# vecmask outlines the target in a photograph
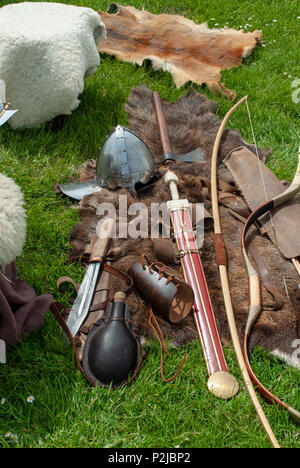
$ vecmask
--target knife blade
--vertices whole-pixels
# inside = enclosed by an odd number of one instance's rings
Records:
[[[90,258],[88,267],[80,287],[76,298],[73,304],[66,322],[72,336],[76,335],[88,314],[94,295],[100,271],[108,249],[109,243],[114,225],[114,221],[110,218],[100,225],[99,236],[93,248]]]

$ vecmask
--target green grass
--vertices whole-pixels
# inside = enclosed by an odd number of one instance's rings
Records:
[[[239,379],[241,390],[237,397],[228,402],[215,399],[206,389],[207,376],[203,357],[197,341],[187,346],[188,358],[178,379],[170,384],[162,383],[159,372],[159,349],[156,343],[147,348],[147,357],[133,386],[113,391],[90,387],[75,367],[70,346],[62,338],[61,330],[49,312],[43,328],[13,347],[8,354],[8,364],[0,366],[0,397],[6,400],[0,407],[0,446],[5,447],[201,447],[270,447],[269,441],[259,423],[242,381],[231,345],[224,349],[230,370]],[[131,89],[143,83],[169,100],[176,100],[190,85],[177,90],[168,72],[155,72],[147,66],[138,67],[129,63],[123,63],[104,55],[97,73],[86,80],[84,93],[80,105],[58,130],[48,123],[38,129],[14,131],[7,125],[0,129],[0,171],[14,178],[21,187],[26,201],[28,232],[23,254],[18,260],[19,275],[33,286],[38,294],[44,294],[46,279],[48,291],[58,298],[55,282],[61,275],[70,275],[78,282],[83,277],[80,265],[65,265],[69,248],[69,231],[80,220],[72,202],[55,194],[52,189],[58,178],[66,181],[86,160],[97,157],[97,151],[109,131],[117,124],[128,124],[124,106]],[[129,4],[157,13],[164,12],[184,15],[199,23],[207,21],[210,27],[223,27],[226,23],[235,29],[250,23],[249,30],[262,29],[264,47],[257,48],[242,66],[222,72],[222,81],[226,87],[236,90],[238,98],[247,93],[258,146],[272,148],[273,153],[268,164],[278,177],[291,180],[296,166],[297,150],[300,141],[299,120],[300,105],[292,101],[292,81],[300,76],[299,25],[297,0],[258,1],[218,0],[134,1]],[[264,384],[290,405],[300,409],[299,372],[284,365],[260,350],[255,350],[252,360],[254,368]],[[261,402],[282,447],[300,447],[299,429],[281,409]],[[247,142],[253,143],[246,109],[243,105],[232,117],[228,125],[232,128],[239,128]],[[193,87],[219,103],[218,113],[221,119],[233,104],[226,97],[210,95],[206,87]],[[171,374],[178,366],[185,350],[173,350],[165,365]],[[106,11],[109,1],[64,1]],[[9,431],[18,436],[17,440],[6,439],[3,435]],[[30,394],[34,396],[33,404],[25,401]],[[0,6],[17,1],[0,1]]]

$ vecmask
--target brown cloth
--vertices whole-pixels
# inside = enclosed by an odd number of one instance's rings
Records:
[[[53,300],[52,295],[48,294],[37,296],[33,288],[23,280],[18,277],[18,273],[16,263],[12,262],[2,272],[0,269],[0,338],[5,341],[7,345],[11,345],[15,344],[23,338],[25,334],[30,334],[36,329],[41,328],[44,322],[44,316]]]

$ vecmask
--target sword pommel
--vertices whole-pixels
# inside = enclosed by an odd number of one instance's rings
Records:
[[[174,173],[171,171],[167,171],[164,177],[164,180],[167,185],[170,185],[171,182],[175,182],[176,184],[176,186],[179,182],[179,180],[175,173]]]
[[[164,179],[165,183],[169,186],[171,194],[173,200],[178,200],[179,198],[178,189],[177,191],[177,186],[179,182],[179,180],[175,173],[174,173],[171,171],[167,171],[164,177]]]

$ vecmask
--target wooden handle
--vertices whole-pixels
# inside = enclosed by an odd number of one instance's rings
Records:
[[[1,113],[0,114],[0,118],[2,117],[9,108],[11,105],[10,103],[6,103]]]
[[[110,218],[105,220],[105,221],[101,223],[99,233],[97,231],[98,238],[94,245],[90,258],[90,262],[100,261],[105,257],[107,253],[110,240],[114,225],[114,220]]]
[[[171,171],[167,171],[164,177],[164,180],[165,182],[169,187],[171,194],[172,201],[173,200],[179,200],[179,195],[177,187],[177,185],[179,182],[179,180],[175,173],[174,173]]]
[[[252,306],[256,306],[261,307],[261,295],[260,278],[258,275],[254,275],[249,277],[249,305]]]
[[[156,116],[162,147],[164,153],[172,153],[171,143],[170,142],[166,123],[163,111],[161,99],[159,94],[156,90],[153,93],[153,98],[154,108]]]
[[[249,281],[248,289],[249,287],[249,310],[248,317],[245,329],[245,333],[249,336],[254,325],[258,319],[260,315],[262,308],[261,301],[261,291],[260,278],[258,274],[249,276],[248,282]]]

